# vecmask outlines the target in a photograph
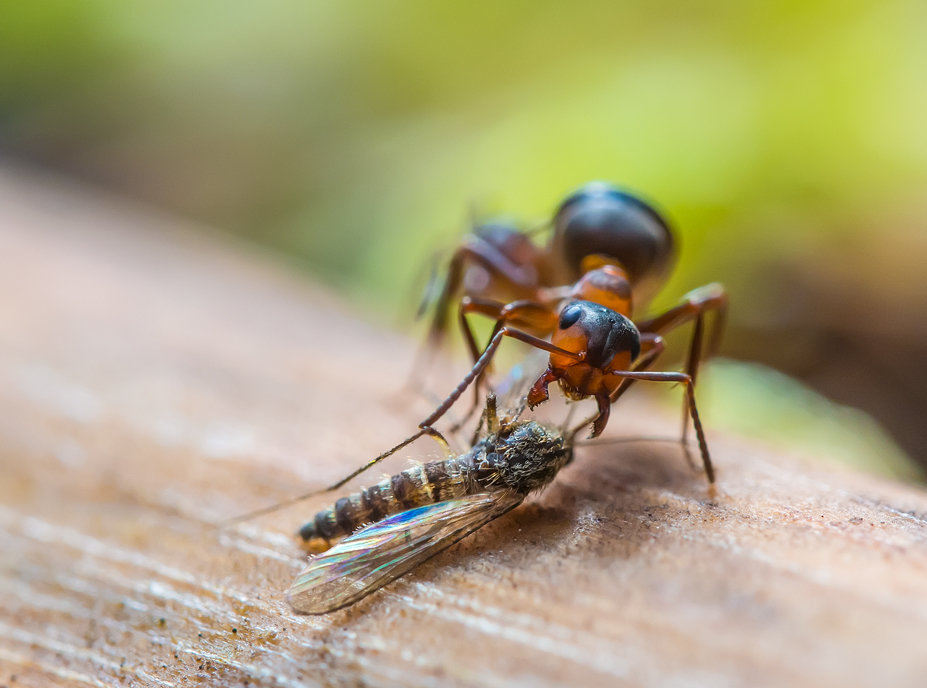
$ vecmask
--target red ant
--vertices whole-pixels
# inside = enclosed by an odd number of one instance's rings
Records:
[[[688,293],[680,305],[647,320],[633,321],[633,307],[663,281],[674,255],[674,239],[668,223],[655,208],[638,197],[606,183],[592,181],[562,201],[552,221],[553,233],[545,246],[536,245],[527,233],[505,225],[492,224],[479,227],[453,254],[428,336],[429,347],[436,347],[446,332],[449,312],[454,301],[458,301],[458,320],[475,364],[459,388],[421,426],[428,426],[444,413],[471,381],[482,376],[505,335],[550,353],[549,367],[531,388],[527,401],[532,408],[548,398],[548,384],[556,381],[569,399],[595,398],[599,412],[591,420],[593,438],[606,428],[611,406],[635,380],[671,382],[686,384],[686,411],[696,429],[707,476],[713,483],[714,474],[698,415],[693,390],[702,353],[705,312],[717,312],[709,348],[715,350],[729,301],[721,285],[711,284]],[[645,372],[665,349],[662,335],[694,319],[685,372]],[[481,351],[466,319],[471,312],[493,317],[496,322],[489,344]],[[688,428],[683,424],[683,442]]]
[[[707,479],[714,484],[715,476],[695,401],[694,386],[702,353],[705,312],[717,312],[709,348],[715,350],[729,301],[721,285],[711,284],[689,292],[680,304],[655,317],[633,322],[633,304],[663,279],[674,254],[674,240],[668,224],[658,211],[640,198],[606,183],[592,181],[561,202],[552,222],[554,230],[547,246],[537,246],[527,233],[505,225],[487,225],[476,230],[454,253],[429,333],[429,347],[435,347],[445,335],[450,304],[459,299],[458,318],[475,363],[459,385],[419,426],[418,431],[330,487],[335,490],[391,454],[426,434],[434,437],[448,449],[447,442],[433,426],[474,382],[482,377],[505,336],[513,338],[550,353],[547,370],[534,382],[526,401],[531,408],[548,399],[548,386],[556,380],[568,399],[595,398],[599,412],[576,427],[567,439],[591,422],[593,438],[601,434],[608,421],[611,406],[635,380],[678,383],[686,385],[685,413],[693,422]],[[662,335],[691,320],[695,322],[685,372],[647,371],[666,347]],[[465,318],[470,313],[481,313],[497,320],[490,341],[481,352]],[[687,436],[687,421],[683,428],[683,446]]]
[[[593,438],[604,431],[612,405],[635,380],[678,383],[686,385],[685,410],[694,425],[708,482],[714,483],[715,475],[695,402],[694,386],[701,357],[705,313],[717,312],[709,348],[713,352],[723,325],[728,299],[721,285],[712,284],[690,291],[680,304],[655,317],[634,322],[633,305],[662,281],[673,257],[674,241],[669,225],[657,210],[636,196],[603,182],[589,183],[563,201],[553,219],[553,233],[546,247],[535,245],[528,233],[503,225],[486,225],[476,230],[454,253],[429,333],[429,346],[435,347],[445,334],[451,303],[459,300],[458,317],[475,364],[451,394],[420,424],[418,431],[324,490],[336,490],[372,466],[425,434],[435,437],[451,453],[444,437],[432,427],[474,382],[482,377],[505,336],[514,338],[549,353],[548,369],[535,381],[525,400],[531,408],[548,399],[548,386],[556,380],[567,397],[575,400],[594,397],[599,411],[566,435],[565,441],[570,443],[577,432],[591,422]],[[685,372],[647,371],[665,349],[662,335],[694,319],[694,326]],[[481,352],[465,317],[472,312],[495,318],[496,324],[488,344]],[[304,495],[278,505],[274,509],[310,496]],[[687,421],[681,438],[685,447]],[[247,518],[269,511],[265,509],[252,513]]]

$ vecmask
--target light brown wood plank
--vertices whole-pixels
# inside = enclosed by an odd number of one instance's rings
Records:
[[[423,401],[388,402],[410,365],[414,341],[358,322],[337,299],[246,249],[186,227],[6,168],[0,172],[0,685],[37,685],[596,685],[723,686],[746,685],[922,685],[927,674],[927,496],[922,492],[710,432],[721,488],[714,501],[673,445],[649,444],[586,447],[545,493],[352,608],[322,617],[295,617],[281,597],[303,560],[291,533],[324,499],[220,531],[212,523],[332,481],[409,432],[428,407]],[[678,423],[637,398],[615,410],[613,425],[631,433],[673,432]],[[435,455],[427,442],[406,455]]]

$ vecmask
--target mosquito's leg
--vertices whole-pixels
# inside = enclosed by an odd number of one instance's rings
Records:
[[[504,327],[494,337],[469,372],[458,385],[430,415],[419,424],[419,429],[401,442],[387,450],[330,486],[249,513],[229,520],[223,525],[229,525],[279,510],[284,507],[340,488],[351,480],[414,441],[426,435],[434,437],[449,452],[449,446],[445,438],[432,426],[436,421],[443,417],[466,390],[485,370],[505,336],[513,338],[545,351],[580,361],[581,355],[560,348],[544,340],[512,328]]]
[[[439,443],[443,444],[446,448],[449,446],[444,438],[435,429],[428,425],[423,424],[419,426],[419,430],[408,437],[400,443],[385,451],[376,457],[341,479],[318,492],[327,492],[335,490],[341,487],[351,480],[404,447],[410,444],[416,440],[426,435],[430,435],[434,437],[440,437]]]
[[[490,362],[505,336],[514,338],[541,349],[577,360],[581,359],[580,355],[557,347],[546,341],[515,329],[503,327],[493,338],[470,371],[458,385],[432,413],[419,424],[419,430],[398,444],[382,453],[340,480],[319,492],[328,492],[339,488],[354,478],[407,445],[427,434],[439,438],[441,443],[447,447],[447,441],[431,426],[447,412],[466,390],[483,372]]]
[[[384,452],[341,479],[327,487],[309,492],[273,505],[259,509],[226,521],[223,525],[227,526],[280,510],[285,507],[340,488],[351,480],[397,451],[426,435],[434,437],[448,454],[452,454],[448,443],[441,433],[429,425],[422,423],[417,431],[398,444]]]
[[[486,423],[488,434],[495,434],[499,432],[502,426],[498,414],[496,399],[495,395],[491,392],[487,394],[485,410],[483,415]]]
[[[560,348],[532,335],[510,328],[502,328],[495,336],[470,371],[458,385],[432,413],[420,423],[417,431],[399,443],[367,462],[357,469],[326,488],[302,495],[266,508],[255,511],[228,521],[226,525],[253,518],[318,495],[335,490],[343,486],[351,480],[414,441],[426,435],[434,437],[449,452],[449,446],[445,438],[433,426],[453,405],[473,382],[485,370],[505,336],[516,339],[546,351],[581,361],[581,355]]]
[[[438,420],[447,412],[473,382],[481,376],[491,361],[505,336],[516,339],[540,349],[576,360],[582,360],[581,355],[563,349],[530,334],[508,327],[504,327],[497,332],[472,368],[458,385],[432,413],[419,424],[419,430],[395,446],[382,453],[324,491],[337,489],[355,477],[407,445],[426,434],[441,436],[432,426]],[[443,443],[447,444],[442,436]]]

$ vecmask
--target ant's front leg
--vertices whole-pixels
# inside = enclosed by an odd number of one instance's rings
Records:
[[[651,333],[641,333],[640,337],[641,347],[641,352],[634,364],[633,371],[644,371],[648,369],[665,350],[665,340],[659,335]],[[624,394],[634,381],[634,379],[624,378],[615,390],[610,397],[610,402],[614,403]]]
[[[467,296],[462,298],[458,314],[461,329],[475,364],[481,354],[466,316],[472,312],[496,318],[490,341],[505,327],[513,328],[546,337],[556,326],[557,316],[555,309],[562,297],[559,292],[552,292],[545,301],[520,300],[505,304],[497,301]],[[456,431],[469,419],[481,405],[481,397],[480,390],[485,374],[490,372],[492,366],[488,366],[474,384],[474,402],[470,409],[451,430]]]
[[[702,356],[704,329],[704,320],[706,313],[713,311],[716,315],[712,324],[708,348],[709,355],[716,353],[726,318],[729,300],[723,286],[715,282],[689,292],[684,298],[682,303],[660,315],[650,319],[636,323],[641,333],[666,334],[694,319],[694,325],[686,362],[686,373],[690,376],[693,387],[696,381]],[[684,403],[683,428],[683,443],[688,435],[689,399],[687,394]]]
[[[593,428],[590,439],[599,436],[604,429],[610,414],[610,406],[616,402],[630,387],[635,379],[624,378],[612,394],[605,397],[596,397],[598,408],[597,414],[587,418],[572,429],[569,435],[572,441],[583,428],[591,424]],[[647,370],[663,352],[665,348],[665,342],[661,336],[650,333],[640,335],[641,352],[633,365],[633,371],[638,372]],[[547,398],[547,385],[556,379],[549,370],[547,375],[538,380],[535,386],[539,395],[543,389],[543,398]],[[531,393],[536,393],[534,387]]]
[[[478,313],[498,320],[506,305],[498,301],[476,297],[465,296],[461,299],[458,311],[459,324],[474,365],[479,360],[481,353],[472,330],[466,316],[471,313]],[[479,407],[481,400],[480,390],[482,383],[482,375],[474,386],[474,398],[473,403],[469,410],[452,426],[451,431],[456,432],[468,421]],[[486,366],[488,371],[491,366]]]
[[[583,360],[583,355],[566,350],[538,337],[514,328],[504,326],[496,332],[487,346],[466,376],[439,406],[425,419],[419,424],[419,428],[423,429],[431,426],[447,412],[473,382],[481,377],[490,364],[504,337],[512,338],[544,351],[575,361]],[[421,436],[421,432],[414,437]],[[405,446],[406,442],[399,446]]]
[[[703,463],[707,478],[710,484],[715,483],[715,474],[707,443],[697,408],[694,392],[694,381],[689,374],[678,372],[653,372],[631,371],[609,371],[609,375],[620,377],[624,379],[659,382],[681,383],[685,386],[686,396],[688,401],[687,408],[695,430]]]

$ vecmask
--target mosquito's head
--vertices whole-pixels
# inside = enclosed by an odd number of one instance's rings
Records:
[[[551,481],[559,470],[572,460],[572,445],[566,442],[561,430],[533,421],[519,421],[508,428],[504,437],[493,449],[502,459],[505,469],[500,471],[500,478],[509,487],[523,495],[542,487]]]

